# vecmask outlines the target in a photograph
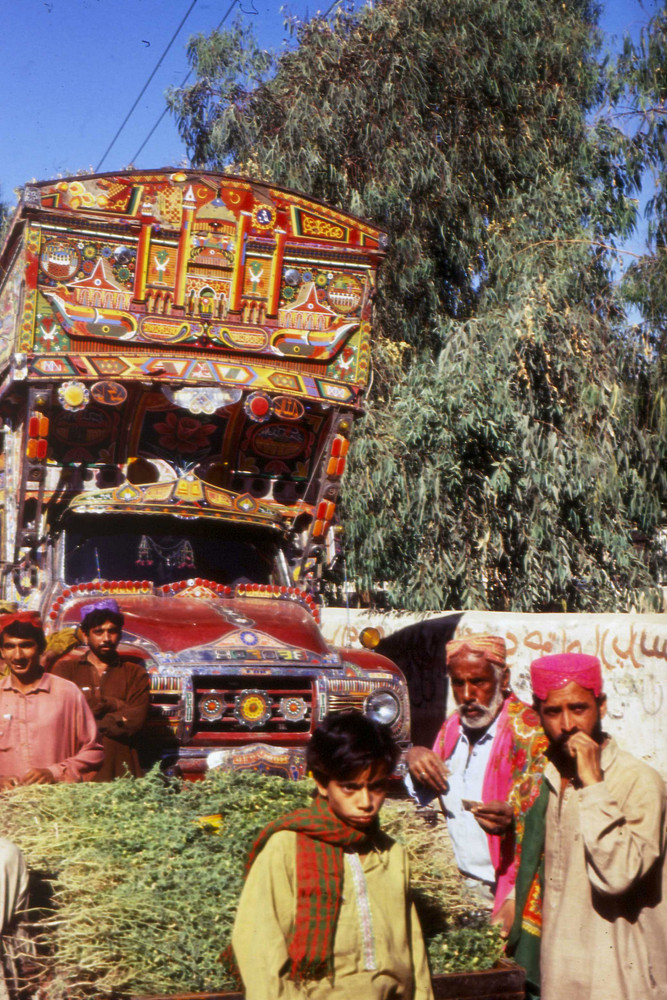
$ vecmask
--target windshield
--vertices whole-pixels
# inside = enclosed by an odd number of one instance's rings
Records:
[[[209,521],[181,521],[168,517],[143,517],[129,525],[126,518],[92,516],[78,518],[65,531],[64,574],[66,584],[85,583],[96,579],[109,580],[148,580],[157,586],[197,577],[228,585],[244,582],[285,584],[277,566],[278,544],[269,534],[247,529],[240,525],[218,525]]]

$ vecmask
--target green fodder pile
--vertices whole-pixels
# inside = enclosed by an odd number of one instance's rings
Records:
[[[0,833],[23,849],[29,866],[51,893],[51,906],[33,914],[33,931],[39,950],[33,973],[49,1000],[78,1000],[87,997],[217,991],[234,985],[220,957],[229,944],[247,853],[257,833],[273,819],[309,802],[311,782],[290,782],[277,778],[211,771],[202,782],[190,783],[165,778],[156,770],[142,780],[122,779],[109,784],[31,786],[4,795],[0,815]],[[467,926],[470,910],[443,831],[429,827],[409,802],[386,802],[382,815],[382,827],[407,846],[423,919],[433,942],[434,972],[492,965],[499,952],[498,936],[482,928]]]

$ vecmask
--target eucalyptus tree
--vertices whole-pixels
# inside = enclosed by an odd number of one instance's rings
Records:
[[[626,154],[632,169],[642,177],[647,241],[647,251],[628,267],[620,284],[625,302],[630,304],[635,321],[626,333],[626,378],[636,386],[637,422],[641,449],[638,461],[643,464],[654,496],[661,504],[663,525],[667,518],[667,6],[660,2],[635,39],[626,36],[622,53],[611,77],[612,114],[626,135]],[[658,539],[663,545],[656,553],[662,578],[666,580],[664,533]]]
[[[294,24],[296,46],[273,58],[241,28],[191,40],[188,53],[198,82],[168,98],[194,164],[246,172],[306,191],[386,227],[391,239],[376,302],[375,382],[354,448],[344,498],[349,570],[365,588],[387,580],[392,604],[415,608],[480,607],[530,610],[628,608],[650,581],[646,566],[632,543],[631,532],[652,533],[656,519],[655,499],[634,459],[637,447],[633,387],[623,376],[623,319],[610,277],[615,243],[633,224],[635,172],[618,150],[620,134],[608,124],[587,124],[603,93],[595,5],[586,0],[562,4],[547,0],[384,0]]]

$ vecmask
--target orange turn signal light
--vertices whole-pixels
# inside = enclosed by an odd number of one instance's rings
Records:
[[[382,637],[380,632],[377,628],[368,626],[368,627],[363,628],[359,634],[359,641],[364,648],[371,649],[375,649],[379,644]]]

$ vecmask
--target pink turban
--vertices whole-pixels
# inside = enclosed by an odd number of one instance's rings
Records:
[[[506,667],[506,647],[505,640],[501,637],[489,634],[477,634],[450,641],[446,646],[446,658],[447,662],[462,653],[469,652],[485,655],[488,661],[500,667]]]
[[[583,688],[592,691],[595,697],[599,696],[602,690],[601,662],[595,656],[573,653],[564,653],[545,656],[533,661],[530,668],[533,693],[540,700],[545,700],[550,691],[563,688],[571,682],[575,682]]]

